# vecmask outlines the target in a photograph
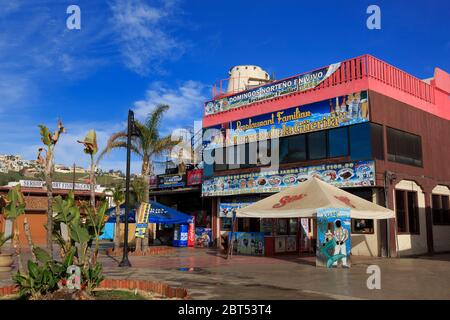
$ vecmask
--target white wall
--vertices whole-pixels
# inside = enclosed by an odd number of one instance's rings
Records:
[[[450,251],[450,225],[433,225],[433,236],[434,252],[443,252]],[[434,188],[432,192],[433,194],[450,195],[450,189],[445,186],[439,185]]]
[[[374,234],[351,234],[351,244],[352,248],[351,250],[351,254],[357,256],[370,256],[375,257],[379,256],[380,247],[379,236],[379,224],[378,220],[374,220]],[[377,194],[373,188],[372,202],[377,203]]]
[[[402,180],[395,187],[396,190],[416,191],[418,198],[419,216],[420,234],[397,234],[397,249],[399,257],[419,254],[423,254],[428,252],[426,235],[426,226],[425,203],[425,197],[420,186],[417,185],[414,181]],[[394,200],[394,209],[396,205],[395,200],[395,191],[393,191],[392,196]]]

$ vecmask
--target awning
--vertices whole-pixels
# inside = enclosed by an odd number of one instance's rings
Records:
[[[318,208],[350,208],[350,214],[352,218],[369,219],[386,219],[395,217],[394,211],[381,206],[361,198],[327,183],[317,178],[313,177],[298,185],[291,187],[251,205],[238,210],[236,215],[237,217],[258,218],[278,218],[315,217]]]
[[[150,201],[151,206],[149,220],[150,223],[176,224],[190,223],[192,220],[191,216],[181,212],[169,207],[163,205],[157,202]],[[107,222],[115,222],[115,207],[111,207],[105,212],[110,217]],[[136,208],[130,208],[130,212],[128,220],[131,223],[135,223]],[[120,216],[121,223],[125,223],[125,203],[120,206],[121,211]]]
[[[176,224],[183,224],[192,222],[192,216],[186,214],[166,206],[154,201],[150,201],[151,206],[150,211],[149,222],[152,223]]]

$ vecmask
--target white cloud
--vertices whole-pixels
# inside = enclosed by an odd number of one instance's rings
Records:
[[[159,104],[166,104],[170,106],[169,110],[164,114],[165,128],[168,130],[188,126],[193,126],[195,121],[201,119],[203,112],[203,103],[207,100],[205,92],[207,88],[205,85],[196,81],[190,80],[183,83],[178,88],[170,88],[165,83],[159,82],[153,82],[147,91],[144,100],[134,102],[135,109],[134,110],[137,117],[144,118]]]
[[[115,30],[118,36],[118,42],[126,67],[140,74],[145,75],[151,72],[157,72],[161,71],[161,65],[165,60],[175,58],[183,53],[183,45],[181,41],[173,36],[167,29],[169,22],[173,17],[176,10],[176,1],[165,1],[158,6],[155,0],[153,6],[140,0],[116,0],[111,6],[112,14],[112,21]]]

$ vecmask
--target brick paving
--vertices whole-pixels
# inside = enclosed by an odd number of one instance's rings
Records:
[[[169,254],[129,257],[132,268],[123,268],[117,267],[120,257],[112,257],[102,254],[100,258],[103,264],[105,276],[112,279],[136,279],[163,282],[173,287],[186,287],[191,299],[397,299],[450,299],[450,254],[443,254],[413,258],[390,259],[357,257],[352,257],[352,269],[331,269],[315,268],[314,257],[301,258],[297,256],[282,256],[274,258],[245,256],[234,256],[230,259],[213,249],[177,248]],[[367,277],[367,266],[376,264],[381,268],[382,290],[369,290],[366,285]],[[0,286],[12,283],[10,274],[0,274]]]

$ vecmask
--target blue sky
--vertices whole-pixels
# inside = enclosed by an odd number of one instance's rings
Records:
[[[140,0],[82,1],[0,0],[0,154],[19,154],[28,159],[34,159],[40,142],[37,125],[43,123],[53,128],[58,118],[62,119],[68,131],[57,146],[56,159],[58,163],[86,165],[88,160],[76,142],[90,129],[96,129],[101,147],[111,133],[124,128],[128,108],[134,109],[138,118],[142,119],[157,103],[169,103],[172,107],[164,119],[163,130],[167,133],[178,127],[192,126],[202,115],[202,102],[211,97],[211,85],[216,81],[226,77],[229,67],[240,64],[256,64],[280,78],[303,72],[366,53],[376,56],[420,78],[432,77],[435,66],[450,72],[450,1],[302,1],[298,0],[272,1],[240,1],[174,0],[166,1]],[[66,25],[66,7],[76,3],[81,9],[81,30],[67,30]],[[366,9],[371,3],[381,7],[381,30],[366,29]],[[124,151],[115,151],[100,164],[105,169],[113,168],[124,169]],[[133,157],[133,171],[139,171],[139,159]]]

